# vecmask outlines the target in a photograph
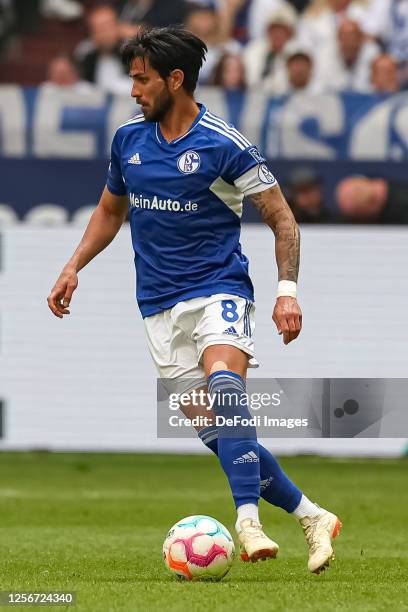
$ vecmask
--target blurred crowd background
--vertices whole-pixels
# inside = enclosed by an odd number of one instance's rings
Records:
[[[122,42],[136,33],[141,26],[163,26],[172,23],[183,23],[207,43],[209,49],[206,63],[200,75],[200,84],[221,86],[227,89],[262,88],[278,96],[301,90],[320,92],[330,90],[343,91],[395,93],[408,86],[408,0],[197,0],[191,3],[184,0],[61,0],[0,0],[1,80],[33,85],[46,81],[58,87],[74,87],[79,91],[86,90],[86,83],[95,83],[109,92],[129,91],[129,83],[120,63],[119,50]]]
[[[138,406],[153,406],[156,401],[155,372],[145,355],[143,325],[137,315],[131,289],[134,279],[128,230],[120,232],[112,248],[83,271],[83,285],[75,300],[75,316],[61,325],[52,321],[44,299],[95,208],[106,179],[111,141],[118,126],[139,111],[130,96],[131,82],[120,61],[120,45],[142,27],[183,23],[206,42],[209,50],[196,98],[244,133],[259,148],[282,187],[302,229],[302,301],[307,322],[302,340],[287,352],[271,334],[270,299],[276,272],[273,262],[273,241],[253,205],[245,204],[243,240],[257,293],[257,356],[261,364],[258,376],[269,378],[396,378],[406,376],[408,329],[403,320],[408,300],[407,284],[401,281],[408,267],[405,229],[408,219],[408,0],[109,0],[0,0],[0,448],[197,451],[194,439],[156,439],[156,412],[135,410],[135,388]],[[383,435],[383,421],[365,423],[361,411],[338,418],[338,396],[334,396],[336,409],[325,425],[337,439],[273,439],[275,452],[384,455],[401,456],[405,451],[405,439],[361,437],[361,424],[370,425],[370,435]],[[377,386],[369,402],[370,420],[385,397]],[[390,296],[396,314],[386,326],[382,314],[389,309]],[[352,423],[358,438],[354,443],[344,437]],[[387,423],[406,425],[403,417],[390,415]],[[63,346],[64,361],[55,358]]]
[[[14,83],[24,86],[41,86],[52,90],[89,94],[95,85],[108,94],[130,94],[130,81],[120,61],[120,49],[123,41],[135,34],[141,26],[163,26],[173,23],[182,23],[206,42],[209,54],[200,75],[200,86],[218,86],[226,92],[262,91],[274,96],[290,96],[296,93],[323,94],[327,92],[364,94],[388,97],[408,89],[408,0],[197,0],[193,2],[176,0],[0,0],[0,83]],[[335,221],[408,223],[408,190],[404,182],[379,177],[351,176],[339,182],[335,190],[336,210],[326,206],[323,179],[315,167],[301,165],[292,169],[285,179],[286,194],[298,220],[302,222],[330,222]]]

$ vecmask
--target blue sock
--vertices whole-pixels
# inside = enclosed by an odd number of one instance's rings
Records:
[[[258,504],[260,493],[260,473],[259,454],[255,427],[237,424],[236,426],[221,425],[217,426],[218,434],[217,454],[229,482],[236,507],[246,504]],[[238,375],[229,371],[223,370],[211,374],[208,378],[208,390],[210,394],[217,397],[213,407],[216,417],[224,417],[230,419],[237,415],[244,419],[250,419],[251,415],[243,396],[246,392],[244,380]]]
[[[273,455],[265,448],[258,443],[259,448],[261,481],[261,495],[264,500],[287,511],[288,513],[292,513],[299,504],[302,496],[302,493],[288,477],[282,469]]]
[[[258,443],[260,463],[260,475],[261,481],[260,494],[263,499],[271,504],[284,509],[291,514],[299,504],[302,496],[302,493],[286,475],[273,455],[266,449],[262,445]],[[216,426],[209,426],[201,430],[198,435],[204,444],[213,452],[218,456],[218,432]]]

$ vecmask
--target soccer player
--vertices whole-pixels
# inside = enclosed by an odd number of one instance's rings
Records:
[[[72,296],[78,284],[78,272],[113,241],[129,210],[137,278],[137,298],[145,326],[149,348],[161,378],[184,385],[183,392],[207,386],[210,393],[218,398],[212,409],[216,416],[225,414],[226,408],[243,419],[251,417],[245,400],[247,367],[256,367],[253,342],[254,316],[253,288],[248,272],[248,261],[240,247],[240,224],[243,197],[247,195],[274,233],[279,281],[273,320],[286,345],[300,334],[302,314],[296,299],[296,286],[299,264],[299,229],[275,179],[258,150],[241,133],[194,100],[194,92],[207,47],[201,40],[183,28],[171,27],[143,30],[123,47],[123,59],[133,82],[131,95],[141,107],[142,113],[120,126],[113,139],[107,183],[78,248],[65,266],[48,298],[49,307],[58,318],[68,315]],[[333,554],[332,543],[340,528],[340,519],[310,501],[287,477],[271,453],[258,443],[255,427],[210,427],[197,428],[201,441],[217,455],[228,479],[237,510],[236,526],[243,561],[277,557],[278,545],[263,532],[258,513],[259,496],[292,514],[301,522],[309,547],[309,570],[318,573],[327,566]],[[233,407],[222,400],[236,397]],[[183,411],[191,416],[193,406]]]

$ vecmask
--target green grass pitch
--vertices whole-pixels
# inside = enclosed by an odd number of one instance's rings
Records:
[[[407,517],[408,497],[407,460],[338,460],[309,457],[286,458],[281,462],[289,474],[310,497],[338,514],[343,522],[343,530],[336,542],[337,559],[321,577],[309,574],[306,567],[307,555],[302,533],[294,519],[282,511],[261,502],[261,514],[265,529],[281,546],[278,560],[246,565],[237,559],[227,577],[221,583],[180,583],[167,573],[161,558],[161,546],[167,530],[175,521],[187,515],[201,513],[215,516],[233,532],[234,512],[226,481],[215,457],[203,456],[14,453],[1,453],[0,461],[0,590],[32,591],[73,590],[77,592],[77,606],[57,608],[92,611],[229,611],[276,610],[283,611],[408,610],[408,562]]]

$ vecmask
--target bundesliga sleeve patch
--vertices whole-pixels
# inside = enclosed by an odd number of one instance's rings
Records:
[[[261,154],[256,146],[252,146],[248,151],[249,154],[254,158],[257,163],[261,164],[266,162],[266,160]]]

